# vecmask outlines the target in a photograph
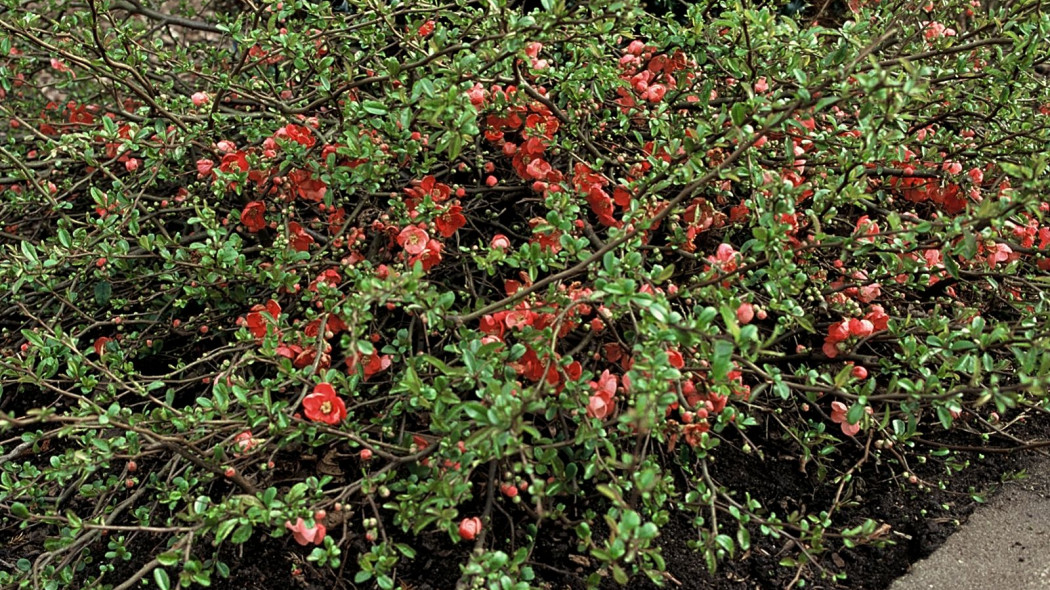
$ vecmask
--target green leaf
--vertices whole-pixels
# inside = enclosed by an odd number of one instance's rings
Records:
[[[34,263],[38,262],[37,252],[35,247],[32,243],[27,240],[22,240],[20,243],[21,249],[24,255]]]
[[[714,542],[732,556],[735,551],[735,545],[733,539],[729,536],[724,534],[720,534],[714,537]]]
[[[40,348],[44,347],[44,341],[39,334],[33,331],[24,329],[20,333],[35,347]]]
[[[865,405],[858,403],[852,405],[847,414],[846,419],[851,424],[857,424],[863,416],[865,412]]]
[[[253,530],[251,523],[243,523],[236,529],[231,537],[231,542],[235,544],[241,544],[247,541],[251,537]]]
[[[652,281],[656,284],[660,284],[671,278],[675,271],[675,265],[672,263],[667,266],[661,270],[658,274],[653,277]]]
[[[179,557],[178,553],[173,551],[162,553],[156,557],[157,561],[162,565],[167,566],[172,566],[178,563]]]
[[[224,521],[217,527],[213,543],[214,547],[220,545],[230,534],[238,524],[238,521],[233,519]]]
[[[24,519],[28,518],[30,514],[26,505],[20,502],[13,502],[10,507],[10,511],[12,515],[18,518]]]
[[[747,108],[745,104],[737,102],[731,109],[731,117],[734,125],[741,126],[746,119],[747,113]]]
[[[750,536],[749,532],[745,527],[741,526],[737,532],[737,543],[741,549],[741,550],[746,551],[750,548]]]
[[[161,590],[169,590],[171,586],[169,576],[164,568],[157,568],[153,570],[153,576],[158,588]]]
[[[734,344],[727,340],[717,340],[714,344],[714,353],[711,361],[712,377],[715,381],[720,381],[726,378],[731,365],[731,358],[734,348]]]
[[[361,103],[362,108],[369,114],[378,115],[383,115],[387,114],[387,109],[382,102],[371,100],[366,100]]]

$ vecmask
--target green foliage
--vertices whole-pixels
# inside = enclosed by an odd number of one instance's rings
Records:
[[[904,2],[854,3],[816,15],[736,2],[697,2],[664,19],[634,2],[545,0],[532,12],[503,0],[428,4],[263,2],[250,11],[180,8],[154,2],[43,3],[30,10],[3,0],[0,70],[0,279],[10,288],[0,307],[0,528],[45,538],[35,556],[0,574],[0,586],[22,588],[192,587],[230,576],[231,546],[279,542],[333,578],[345,565],[355,584],[394,589],[426,542],[474,546],[457,554],[464,588],[539,588],[538,542],[551,527],[571,532],[590,581],[666,580],[660,528],[683,517],[696,532],[692,545],[712,570],[769,538],[795,541],[781,565],[842,578],[821,556],[832,548],[887,543],[879,523],[839,517],[853,477],[876,457],[911,485],[929,486],[908,472],[928,433],[965,424],[968,432],[1000,435],[1009,416],[1049,408],[1047,156],[1050,91],[1035,70],[1050,19],[1030,1],[984,13],[959,0],[918,8]],[[728,446],[759,457],[788,453],[835,492],[832,504],[779,514],[750,492],[720,482],[718,468]]]

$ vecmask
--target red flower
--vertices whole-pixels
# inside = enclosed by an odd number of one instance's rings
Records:
[[[307,418],[313,421],[326,423],[331,425],[336,424],[345,418],[347,414],[345,404],[336,394],[332,386],[328,383],[319,383],[314,388],[313,392],[303,400],[304,412]]]
[[[313,136],[311,130],[307,127],[293,124],[289,124],[275,131],[273,138],[283,138],[298,143],[306,148],[310,148],[315,144],[316,140]]]
[[[502,234],[497,234],[491,239],[490,247],[494,250],[500,250],[500,251],[508,249],[511,245],[511,243],[508,237]]]
[[[323,271],[317,276],[308,288],[309,291],[317,291],[318,285],[323,283],[333,288],[338,288],[341,281],[341,277],[338,271],[332,267]]]
[[[474,540],[479,532],[482,530],[482,522],[480,518],[476,517],[470,517],[462,520],[458,528],[458,533],[461,539],[466,540]]]
[[[251,233],[256,233],[266,227],[266,221],[264,216],[266,205],[260,201],[254,201],[247,204],[242,211],[240,215],[241,221]]]
[[[448,199],[451,194],[451,188],[447,185],[436,182],[436,178],[432,175],[425,176],[417,187],[412,187],[404,189],[408,198],[406,203],[409,210],[415,210],[416,206],[423,201],[426,196],[429,196],[434,203],[440,203]]]
[[[407,254],[417,256],[423,253],[427,248],[429,237],[425,230],[413,225],[409,225],[402,229],[397,238],[397,243],[404,248]]]
[[[100,357],[102,357],[105,351],[107,344],[113,339],[109,337],[102,336],[97,339],[94,344],[94,350],[96,354]]]
[[[265,338],[269,323],[273,322],[275,323],[281,312],[281,307],[276,301],[270,300],[264,305],[258,304],[252,307],[250,313],[246,316],[245,324],[251,333],[257,338]],[[265,319],[262,313],[266,313],[270,315],[270,320]]]
[[[289,234],[289,241],[294,250],[301,252],[308,251],[310,244],[314,243],[314,238],[304,230],[300,224],[296,222],[289,222],[288,226]]]
[[[225,173],[247,172],[250,167],[247,160],[245,152],[241,151],[238,151],[224,155],[221,161],[220,170]]]
[[[668,350],[667,352],[668,362],[671,366],[677,369],[682,369],[684,366],[684,359],[680,352],[676,350]]]
[[[305,200],[316,202],[322,202],[327,190],[327,185],[319,179],[314,178],[310,172],[303,170],[293,170],[288,175],[288,179],[295,188],[299,197]]]
[[[861,241],[873,241],[871,237],[880,234],[880,229],[878,223],[871,220],[869,216],[865,215],[859,218],[856,223],[855,234],[863,236]]]
[[[418,31],[419,37],[425,37],[429,35],[434,31],[435,27],[435,23],[433,20],[429,20],[419,27]]]
[[[508,311],[503,311],[483,316],[479,321],[479,328],[483,333],[501,338],[504,333],[505,323],[504,321]]]
[[[829,326],[829,331],[826,339],[835,343],[846,340],[850,334],[850,325],[849,320],[843,320],[842,322],[836,323]]]
[[[889,317],[880,305],[871,305],[871,311],[864,318],[872,323],[874,331],[886,330],[888,326]]]
[[[426,248],[418,255],[412,257],[408,262],[410,265],[414,265],[417,261],[421,262],[424,272],[428,271],[442,260],[441,253],[442,249],[442,245],[438,240],[430,239],[426,244]]]
[[[466,224],[466,220],[462,213],[462,207],[459,205],[451,205],[440,214],[435,220],[435,225],[442,236],[447,238],[451,237],[462,227]]]
[[[390,355],[384,355],[380,356],[378,353],[374,352],[368,358],[363,366],[364,377],[366,380],[373,375],[386,369],[391,365],[392,360]],[[359,356],[356,354],[347,358],[346,363],[349,371],[354,373],[360,361]]]
[[[874,325],[869,320],[859,320],[855,318],[851,318],[849,321],[849,331],[852,336],[863,338],[872,334],[874,330]]]

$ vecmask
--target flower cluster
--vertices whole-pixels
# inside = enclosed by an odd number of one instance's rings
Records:
[[[830,325],[822,349],[825,355],[831,358],[835,358],[847,349],[846,342],[852,338],[867,338],[873,334],[887,329],[889,317],[880,305],[872,305],[868,314],[861,319],[855,318],[849,318]]]

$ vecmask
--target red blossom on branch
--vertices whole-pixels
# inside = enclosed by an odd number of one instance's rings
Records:
[[[241,221],[251,233],[257,233],[266,227],[267,223],[265,219],[266,204],[260,201],[254,201],[247,204],[242,210],[240,216]]]
[[[314,388],[313,392],[305,397],[303,401],[304,414],[312,421],[334,425],[345,419],[347,414],[345,404],[336,394],[334,388],[328,383],[319,383]]]

